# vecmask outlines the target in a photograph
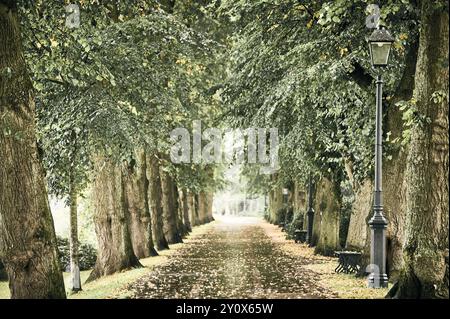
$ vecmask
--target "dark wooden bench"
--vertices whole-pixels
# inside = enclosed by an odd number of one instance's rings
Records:
[[[294,232],[294,237],[295,243],[304,243],[306,242],[307,232],[308,231],[304,230],[296,229]]]
[[[344,274],[358,273],[361,269],[361,259],[362,253],[353,251],[337,251],[339,252],[335,252],[335,254],[338,258],[338,265],[335,269],[336,274],[337,273],[346,273]]]

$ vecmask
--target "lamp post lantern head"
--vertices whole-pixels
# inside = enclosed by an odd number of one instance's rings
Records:
[[[368,39],[371,60],[372,66],[377,67],[383,67],[387,66],[391,47],[394,39],[386,29],[376,29],[371,35]]]

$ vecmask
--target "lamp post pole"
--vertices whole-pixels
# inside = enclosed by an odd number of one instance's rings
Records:
[[[372,288],[380,288],[387,287],[388,282],[388,278],[386,274],[386,235],[387,221],[383,215],[382,181],[382,91],[383,81],[381,75],[378,75],[376,82],[376,110],[375,155],[375,168],[374,203],[373,209],[374,213],[368,224],[369,224],[371,231],[370,262],[371,266],[371,272],[368,279],[368,285]]]
[[[382,180],[382,96],[383,82],[380,71],[376,80],[376,116],[375,149],[375,172],[374,195],[374,213],[368,224],[371,230],[370,261],[371,272],[368,278],[368,286],[372,288],[383,288],[388,286],[388,278],[386,272],[386,237],[387,221],[383,215]],[[395,40],[386,29],[378,27],[371,35],[368,40],[369,44],[371,63],[374,68],[383,67],[387,67],[392,44]]]
[[[306,241],[311,247],[312,243],[312,237],[313,229],[314,215],[313,202],[312,204],[313,198],[312,180],[312,176],[310,173],[308,183],[308,200],[307,221],[307,236]]]

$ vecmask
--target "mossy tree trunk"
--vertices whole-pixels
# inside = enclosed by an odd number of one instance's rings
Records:
[[[384,213],[389,223],[387,230],[387,273],[391,281],[397,280],[399,271],[403,268],[403,256],[404,230],[406,211],[406,185],[405,176],[408,147],[397,147],[391,148],[389,153],[390,159],[385,158],[383,164],[383,197]],[[405,68],[399,85],[393,98],[387,108],[387,113],[385,118],[384,129],[385,132],[390,132],[390,140],[402,139],[403,127],[403,112],[395,104],[400,101],[409,101],[412,97],[414,86],[414,77],[418,51],[418,40],[411,40],[410,44],[405,60]]]
[[[448,179],[449,130],[448,119],[448,89],[449,81],[448,66],[449,22],[448,1],[421,1],[421,26],[414,92],[417,122],[412,128],[406,172],[406,212],[404,258],[405,264],[398,281],[390,291],[389,296],[399,298],[449,298],[448,257],[449,188]]]
[[[369,263],[370,243],[370,231],[368,225],[369,220],[373,214],[373,184],[370,179],[366,179],[356,187],[354,195],[354,200],[352,205],[352,209],[345,248],[352,251],[359,251],[363,253],[362,264],[362,268],[366,268]]]
[[[3,73],[0,77],[0,258],[4,264],[9,278],[9,286],[12,298],[66,298],[65,288],[57,254],[54,226],[49,206],[43,169],[38,153],[35,132],[35,108],[32,93],[32,85],[24,58],[21,42],[20,24],[15,1],[1,1],[0,6],[0,69]]]
[[[337,186],[330,179],[323,177],[318,184],[316,191],[316,195],[314,203],[315,205],[315,213],[314,228],[319,228],[316,248],[314,252],[327,256],[333,255],[334,251],[340,249],[339,242],[339,231],[340,201],[340,195]],[[313,233],[313,242],[314,240],[314,231]]]

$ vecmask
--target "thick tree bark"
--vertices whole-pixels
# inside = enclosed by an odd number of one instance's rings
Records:
[[[406,212],[406,187],[405,176],[407,156],[408,152],[407,147],[401,148],[398,147],[390,152],[391,160],[385,159],[383,163],[383,195],[384,213],[389,223],[387,230],[387,273],[391,281],[396,281],[399,273],[403,266],[403,256],[404,228]],[[402,139],[403,113],[395,104],[400,101],[407,101],[412,98],[414,86],[414,77],[418,51],[418,40],[412,40],[405,61],[405,67],[402,78],[393,98],[387,108],[386,122],[383,130],[391,133],[390,139]]]
[[[340,205],[340,196],[338,192],[338,187],[332,181],[325,177],[323,177],[319,183],[316,191],[315,206],[314,228],[320,228],[318,234],[317,245],[314,252],[327,256],[332,256],[336,250],[340,249],[339,240],[339,227]],[[313,233],[313,240],[314,238],[314,231]]]
[[[172,177],[160,166],[160,172],[162,192],[162,198],[164,235],[167,240],[168,244],[173,244],[182,242],[182,237],[178,228],[178,214],[175,203],[176,199],[174,192],[174,183]]]
[[[168,243],[164,235],[163,224],[162,192],[160,176],[159,159],[153,155],[148,157],[147,175],[149,182],[149,186],[148,195],[150,206],[151,216],[152,230],[154,242],[156,249],[160,251],[162,250],[169,249]]]
[[[407,205],[406,214],[404,254],[405,265],[398,282],[390,291],[389,296],[399,298],[449,298],[448,257],[449,188],[448,179],[448,154],[449,150],[448,121],[448,87],[449,83],[448,64],[449,25],[448,1],[421,1],[421,26],[418,59],[416,69],[414,97],[416,101],[417,116],[419,123],[413,126],[406,173],[406,201]],[[439,100],[436,94],[442,94],[446,96]]]
[[[82,291],[81,282],[79,262],[79,250],[78,227],[78,206],[77,199],[78,195],[74,180],[73,171],[70,167],[69,186],[69,192],[70,214],[70,265],[72,286],[71,290],[74,292]]]
[[[34,99],[32,95],[32,85],[23,56],[20,35],[20,25],[15,1],[2,1],[0,5],[0,69],[3,73],[0,77],[0,258],[4,264],[8,275],[11,298],[66,298],[65,288],[57,254],[55,233],[47,195],[43,168],[39,159],[35,133],[35,114]]]
[[[126,191],[129,213],[130,211],[130,231],[133,248],[135,255],[139,258],[144,258],[158,255],[154,247],[152,235],[152,227],[148,196],[149,182],[147,178],[147,165],[146,154],[142,149],[135,152],[136,160],[129,164],[125,181],[126,185]]]
[[[95,229],[97,237],[98,247],[97,259],[96,264],[87,281],[91,281],[103,276],[112,274],[121,270],[140,267],[142,266],[134,253],[129,229],[130,217],[126,194],[123,168],[119,165],[101,155],[96,155],[94,159],[94,171],[96,174],[93,184],[93,190],[92,197],[94,204],[94,217]]]

